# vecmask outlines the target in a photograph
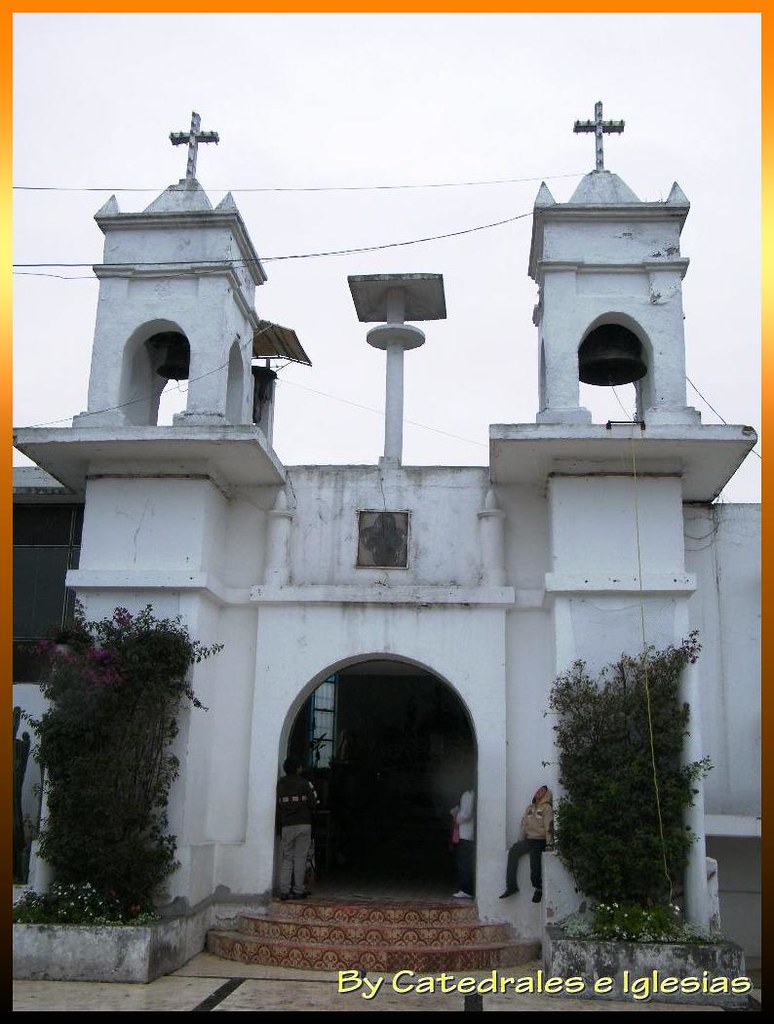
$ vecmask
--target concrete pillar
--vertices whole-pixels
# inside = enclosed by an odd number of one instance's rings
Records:
[[[402,456],[404,389],[404,349],[401,343],[396,341],[388,345],[386,352],[385,434],[384,453],[385,459],[401,462]]]
[[[266,585],[285,586],[290,582],[290,534],[293,517],[293,511],[289,508],[285,489],[281,488],[277,496],[274,507],[268,514],[268,531],[264,578]]]
[[[42,893],[47,892],[51,883],[55,881],[55,872],[53,866],[42,858],[39,853],[40,839],[35,839],[31,845],[30,859],[28,871],[28,884],[35,892]],[[46,784],[45,769],[41,769],[41,804],[39,828],[43,829],[48,815],[48,789]]]
[[[482,583],[493,586],[505,586],[504,529],[505,513],[497,507],[495,491],[491,487],[487,492],[484,508],[478,514],[480,525],[480,534],[482,569],[481,568]]]
[[[686,825],[690,827],[695,839],[690,848],[684,883],[685,918],[691,923],[703,929],[709,928],[711,915],[707,884],[707,867],[704,798],[704,788],[703,779],[695,780],[692,788],[696,790],[693,805],[686,810],[684,820]],[[680,699],[690,707],[689,733],[685,740],[683,751],[683,765],[699,760],[704,756],[700,725],[699,676],[697,665],[688,664],[682,672]]]

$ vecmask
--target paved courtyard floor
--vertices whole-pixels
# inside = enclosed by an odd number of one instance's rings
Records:
[[[496,994],[482,994],[480,1006],[471,1005],[471,998],[456,991],[440,992],[439,974],[397,977],[397,988],[411,985],[433,986],[435,991],[395,991],[392,975],[368,974],[356,991],[339,991],[341,987],[355,987],[357,979],[344,976],[340,986],[338,973],[254,966],[227,961],[202,952],[174,973],[148,984],[24,981],[13,982],[13,1010],[33,1012],[65,1011],[88,1012],[144,1011],[251,1012],[432,1011],[459,1011],[481,1009],[486,1011],[583,1012],[667,1012],[694,1011],[725,1012],[718,1007],[645,1001],[624,1003],[597,998],[581,998],[509,991]],[[532,978],[537,988],[541,964],[537,961],[514,968],[500,968],[497,974],[502,977]],[[480,980],[492,977],[489,971],[473,971],[463,977]],[[760,989],[754,990],[749,1009],[760,1009]],[[464,975],[457,975],[446,986],[459,982]]]

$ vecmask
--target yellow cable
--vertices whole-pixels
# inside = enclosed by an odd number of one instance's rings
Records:
[[[669,902],[672,903],[673,885],[668,866],[661,808],[659,787],[656,766],[648,673],[647,647],[646,638],[640,533],[639,519],[638,484],[634,436],[632,431],[631,440],[633,477],[634,487],[635,523],[639,587],[641,631],[642,635],[642,655],[651,758],[652,770],[664,870],[665,876],[669,886]]]

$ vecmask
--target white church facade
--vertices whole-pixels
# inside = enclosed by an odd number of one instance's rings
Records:
[[[525,895],[501,902],[508,846],[516,839],[522,809],[543,781],[560,793],[547,699],[554,677],[578,658],[595,670],[644,641],[662,647],[699,629],[703,656],[686,674],[683,691],[692,708],[691,759],[708,754],[714,763],[689,818],[697,839],[686,883],[688,912],[700,923],[709,917],[705,857],[717,860],[723,926],[753,960],[760,952],[759,507],[714,503],[757,439],[749,426],[706,425],[687,403],[681,283],[689,265],[679,246],[690,203],[676,184],[665,202],[643,202],[599,161],[567,203],[557,203],[543,184],[536,199],[528,270],[540,293],[534,312],[540,368],[535,422],[491,425],[487,467],[404,467],[402,463],[402,355],[424,339],[416,324],[446,316],[443,280],[434,274],[349,278],[354,304],[372,345],[386,350],[387,396],[384,455],[375,466],[283,466],[273,449],[274,377],[271,358],[307,359],[294,333],[260,319],[255,291],[267,278],[232,196],[213,207],[192,172],[139,213],[122,213],[113,197],[95,216],[105,238],[87,408],[66,428],[20,428],[13,443],[53,479],[17,493],[84,502],[81,557],[66,579],[91,618],[151,603],[157,615],[182,615],[194,637],[225,649],[193,670],[193,686],[208,711],[186,714],[178,741],[181,769],[169,811],[181,866],[169,880],[169,898],[189,910],[266,900],[276,889],[275,784],[289,751],[323,751],[315,766],[330,807],[324,853],[344,881],[368,830],[383,845],[398,828],[403,845],[432,872],[435,842],[446,856],[444,830],[457,767],[471,759],[476,777],[476,903],[481,920],[506,921],[525,939],[540,937],[544,910]],[[595,423],[580,403],[580,382],[636,384],[636,422]],[[188,380],[187,407],[167,426],[157,425],[160,391],[176,373]],[[34,707],[34,680],[16,679],[14,703]]]

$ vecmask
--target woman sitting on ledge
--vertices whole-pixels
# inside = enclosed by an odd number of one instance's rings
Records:
[[[519,861],[521,857],[528,853],[530,857],[530,876],[534,890],[532,901],[538,904],[542,899],[542,852],[553,847],[553,827],[554,821],[551,790],[543,784],[535,793],[531,802],[526,808],[521,820],[519,840],[509,850],[506,875],[506,890],[499,898],[504,899],[518,892],[517,875]]]

